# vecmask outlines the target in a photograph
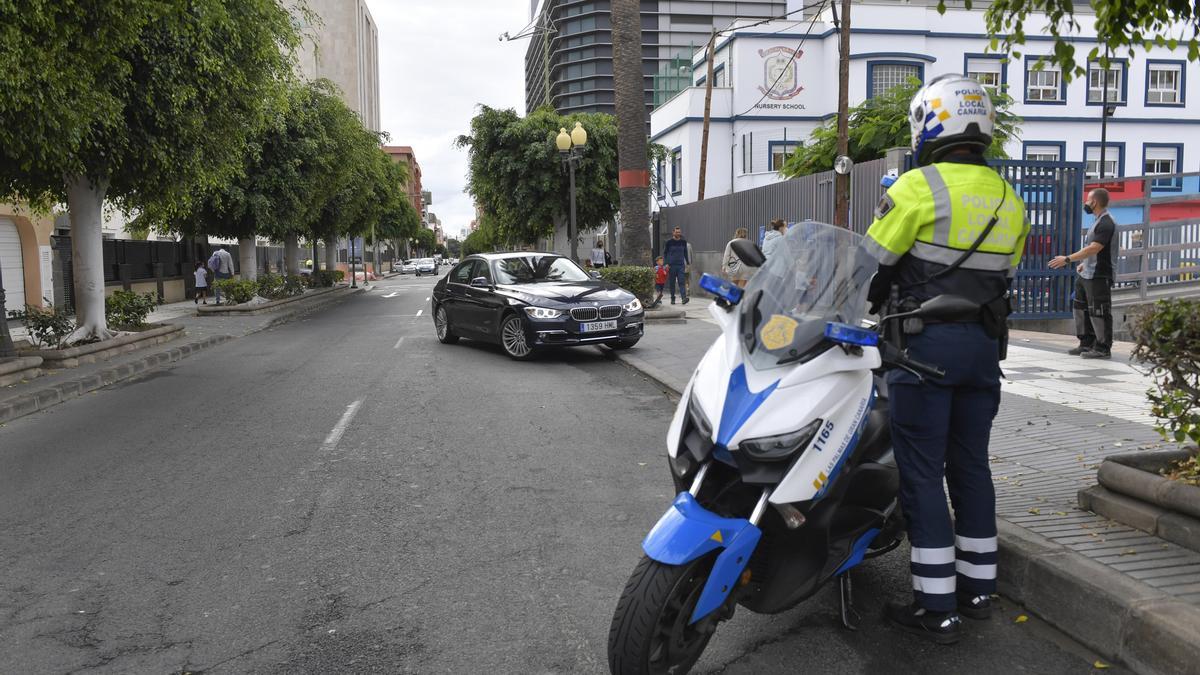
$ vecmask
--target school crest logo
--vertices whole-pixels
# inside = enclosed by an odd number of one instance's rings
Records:
[[[782,46],[777,46],[763,50],[758,50],[759,55],[763,58],[764,76],[763,84],[758,87],[759,91],[768,98],[781,101],[791,99],[801,92],[805,88],[799,84],[798,67],[798,62],[804,51]]]

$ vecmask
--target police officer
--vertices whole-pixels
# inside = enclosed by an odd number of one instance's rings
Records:
[[[1023,202],[1008,183],[986,164],[983,152],[991,145],[995,113],[987,91],[975,81],[959,75],[944,75],[932,81],[915,95],[910,107],[913,152],[920,168],[902,174],[881,200],[863,245],[881,264],[868,295],[876,313],[897,288],[901,309],[912,308],[942,293],[965,297],[982,308],[959,315],[903,324],[909,356],[945,370],[945,377],[934,380],[898,368],[888,373],[893,445],[901,479],[900,503],[909,527],[914,603],[887,607],[888,619],[901,628],[947,645],[962,637],[960,614],[977,619],[988,619],[995,589],[997,550],[994,491],[988,461],[989,433],[1000,402],[1000,354],[1008,311],[1007,290],[1022,253],[1028,229]],[[943,478],[949,487],[953,521],[943,491]]]

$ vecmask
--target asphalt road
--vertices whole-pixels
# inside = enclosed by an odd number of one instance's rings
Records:
[[[427,300],[432,279],[392,280],[309,318],[225,344],[165,369],[0,427],[0,673],[606,673],[606,638],[617,596],[640,554],[639,542],[673,497],[663,458],[663,435],[673,404],[659,389],[593,348],[555,353],[532,363],[512,363],[496,347],[466,342],[446,347],[435,341]],[[956,647],[933,647],[887,628],[879,618],[884,599],[904,595],[907,553],[902,550],[862,566],[854,578],[864,626],[855,634],[838,627],[834,588],[788,613],[768,618],[743,611],[720,629],[697,673],[1088,673],[1096,657],[1033,618],[1016,624],[1017,609],[1007,606],[991,623],[969,623],[970,636]]]

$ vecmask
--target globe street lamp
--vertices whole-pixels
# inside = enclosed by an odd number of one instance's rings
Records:
[[[587,140],[587,133],[580,122],[576,122],[572,131],[568,134],[565,128],[560,128],[560,132],[556,138],[556,144],[561,156],[563,164],[567,167],[569,175],[569,224],[568,233],[571,259],[578,263],[576,221],[575,169],[583,154]]]

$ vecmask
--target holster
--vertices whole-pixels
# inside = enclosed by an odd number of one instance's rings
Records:
[[[1012,308],[1009,296],[1005,293],[984,305],[981,309],[980,320],[986,334],[998,342],[998,356],[1001,361],[1006,360],[1009,335],[1008,318],[1012,312]]]
[[[904,319],[902,323],[902,333],[905,335],[917,335],[923,332],[925,327],[925,321],[919,317],[910,317]],[[900,301],[898,307],[899,313],[908,312],[917,310],[920,306],[919,302],[909,296]]]

